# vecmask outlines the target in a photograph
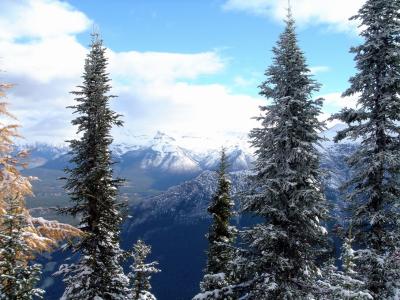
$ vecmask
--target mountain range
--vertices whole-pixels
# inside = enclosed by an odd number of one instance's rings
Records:
[[[183,136],[173,137],[158,131],[153,137],[139,136],[136,143],[128,144],[113,144],[112,149],[115,165],[115,175],[127,179],[121,190],[121,198],[128,203],[128,215],[123,226],[121,241],[123,249],[129,249],[138,238],[142,238],[153,247],[153,254],[151,258],[159,261],[162,272],[156,275],[153,280],[154,292],[160,300],[189,300],[198,290],[198,285],[205,263],[205,251],[207,244],[205,237],[210,221],[207,211],[207,207],[216,187],[216,169],[219,163],[220,149],[219,145],[207,138]],[[68,166],[69,156],[67,147],[38,144],[23,146],[31,152],[31,167],[23,172],[28,175],[36,176],[40,179],[33,184],[36,197],[27,200],[32,215],[56,219],[73,224],[77,221],[57,214],[55,208],[69,205],[67,196],[63,188],[63,181],[57,179],[64,176],[63,169]],[[357,148],[357,142],[347,141],[340,144],[333,143],[331,139],[343,125],[339,124],[320,134],[327,138],[319,147],[321,155],[321,167],[328,171],[324,178],[327,198],[334,205],[333,214],[335,220],[342,222],[342,209],[344,205],[337,188],[350,175],[344,159]],[[239,193],[246,190],[247,178],[255,158],[245,135],[237,135],[228,141],[218,140],[226,147],[230,168],[230,178],[232,182],[232,194],[237,203],[236,208],[240,209]],[[44,278],[42,284],[47,292],[45,299],[59,299],[62,286],[59,278],[50,276],[68,254],[57,251],[51,255],[47,254],[38,259],[44,266]],[[238,216],[233,220],[239,228],[255,222],[252,216]]]

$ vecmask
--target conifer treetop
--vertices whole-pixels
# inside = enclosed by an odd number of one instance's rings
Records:
[[[320,86],[313,78],[307,65],[305,57],[298,44],[295,28],[295,22],[289,9],[285,28],[273,50],[273,61],[264,74],[268,77],[260,86],[260,94],[267,98],[268,105],[261,107],[262,115],[257,118],[261,123],[261,127],[253,129],[249,135],[257,157],[254,169],[254,175],[250,175],[251,189],[242,202],[244,211],[263,219],[260,223],[243,232],[242,236],[248,246],[247,269],[243,271],[251,284],[250,291],[244,299],[302,299],[309,295],[318,294],[318,286],[316,280],[320,273],[318,259],[325,250],[326,236],[327,231],[323,225],[328,213],[326,200],[322,188],[322,175],[317,147],[322,138],[318,135],[325,127],[324,122],[319,121],[323,99],[313,99],[313,94],[318,91]]]
[[[353,19],[360,22],[361,36],[364,40],[362,44],[350,49],[355,56],[357,73],[350,80],[350,87],[344,92],[343,96],[358,95],[357,107],[353,109],[346,108],[331,117],[347,124],[347,128],[338,132],[334,141],[338,142],[346,138],[361,140],[360,146],[347,160],[352,172],[350,180],[344,185],[351,215],[350,220],[353,227],[354,241],[360,248],[357,252],[356,268],[374,297],[390,298],[400,290],[400,271],[399,264],[393,262],[393,258],[400,245],[400,227],[398,222],[400,215],[398,208],[400,196],[400,93],[400,0],[367,0]]]
[[[204,272],[204,276],[200,284],[200,293],[193,298],[194,300],[203,299],[223,299],[227,300],[234,299],[232,289],[234,282],[234,263],[235,255],[234,242],[237,232],[236,228],[230,224],[233,213],[234,203],[231,198],[231,184],[228,178],[228,170],[229,166],[225,148],[221,148],[221,152],[219,168],[217,173],[218,175],[217,189],[211,200],[208,210],[212,218],[212,222],[207,237],[209,243],[207,253],[207,264]]]
[[[152,275],[162,271],[158,268],[158,262],[154,262],[148,263],[146,261],[148,257],[151,253],[151,247],[139,239],[133,247],[132,255],[133,259],[133,263],[131,266],[131,273],[128,274],[131,283],[132,291],[131,290],[133,300],[156,300],[156,298],[151,292],[151,287],[150,280]]]
[[[124,273],[121,264],[124,254],[119,244],[122,217],[121,212],[121,204],[118,199],[118,189],[124,180],[114,177],[112,157],[110,147],[113,140],[110,132],[113,127],[122,125],[121,116],[110,108],[110,101],[116,96],[110,95],[111,87],[107,66],[106,50],[98,33],[93,33],[89,52],[85,61],[83,82],[74,93],[77,104],[71,107],[77,116],[71,123],[77,127],[78,138],[70,142],[71,166],[65,170],[68,176],[65,187],[70,196],[72,205],[63,211],[73,216],[80,216],[80,228],[84,233],[79,242],[73,245],[73,250],[81,254],[79,261],[74,264],[62,266],[58,274],[65,274],[66,289],[62,299],[75,300],[107,299],[124,300],[130,295],[128,278]]]

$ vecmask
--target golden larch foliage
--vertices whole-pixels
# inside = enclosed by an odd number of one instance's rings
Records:
[[[9,208],[7,207],[8,199],[12,198],[19,200],[20,211],[26,218],[26,225],[23,235],[26,242],[34,252],[38,252],[51,250],[59,241],[81,236],[82,232],[78,229],[70,225],[57,222],[58,221],[49,221],[42,218],[33,218],[26,207],[25,202],[25,197],[33,195],[31,182],[36,178],[24,176],[20,173],[20,169],[28,167],[25,163],[21,163],[21,159],[26,158],[28,154],[26,151],[15,153],[15,148],[14,139],[20,137],[18,133],[19,124],[8,124],[11,122],[15,122],[16,118],[8,111],[8,106],[6,102],[0,102],[0,233],[2,230],[2,218]],[[5,90],[13,86],[9,84],[0,84],[0,98],[5,98]]]

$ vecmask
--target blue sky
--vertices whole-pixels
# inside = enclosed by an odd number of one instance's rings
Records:
[[[255,15],[244,11],[235,11],[224,9],[224,0],[183,0],[95,1],[74,1],[68,1],[75,7],[91,17],[99,27],[106,43],[115,51],[128,51],[133,49],[144,52],[149,51],[187,53],[196,53],[210,51],[218,51],[228,62],[227,68],[217,75],[199,78],[198,83],[220,82],[228,85],[232,88],[254,94],[258,93],[256,86],[250,86],[245,89],[235,83],[235,78],[239,77],[254,79],[256,84],[262,80],[264,71],[271,60],[271,49],[282,30],[283,23],[271,17]],[[350,46],[358,43],[357,34],[329,29],[326,24],[299,24],[298,32],[300,44],[306,55],[310,66],[323,66],[330,70],[318,73],[316,77],[323,85],[322,94],[335,92],[346,88],[348,78],[353,72],[353,57],[349,52]],[[78,36],[82,43],[88,43],[88,35],[84,33]]]
[[[126,124],[125,132],[116,132],[117,139],[124,139],[127,132],[134,134],[150,133],[160,130],[177,134],[211,135],[217,132],[246,132],[256,124],[250,118],[258,113],[257,106],[266,102],[258,94],[258,86],[264,78],[263,73],[271,62],[271,50],[283,28],[282,19],[285,15],[287,0],[120,0],[116,1],[72,0],[68,1],[48,0],[27,0],[17,1],[5,0],[0,2],[0,69],[5,71],[0,76],[0,80],[17,84],[9,95],[9,101],[24,127],[23,133],[31,141],[43,141],[60,142],[73,135],[74,131],[69,124],[71,112],[63,108],[73,102],[73,97],[67,93],[79,84],[90,33],[94,25],[100,29],[105,44],[109,49],[110,73],[113,80],[114,92],[120,96],[113,106],[116,111],[124,113]],[[348,78],[355,73],[353,55],[349,53],[350,47],[360,43],[356,25],[346,20],[362,5],[363,0],[345,1],[297,0],[292,2],[294,15],[297,21],[299,42],[307,57],[309,66],[322,86],[319,96],[326,96],[325,117],[346,105],[354,106],[355,99],[343,99],[339,96],[348,86]]]

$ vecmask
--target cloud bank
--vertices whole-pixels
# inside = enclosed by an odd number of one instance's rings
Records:
[[[89,33],[92,22],[89,17],[65,2],[54,0],[27,0],[19,1],[5,0],[0,2],[0,69],[4,71],[0,75],[0,81],[17,84],[8,94],[8,101],[12,104],[11,108],[15,113],[23,126],[23,133],[28,141],[39,141],[59,143],[74,136],[74,130],[69,123],[72,117],[71,111],[64,107],[73,104],[73,97],[69,92],[80,84],[85,56],[88,49],[78,42],[77,35],[81,33]],[[112,77],[113,93],[120,97],[113,102],[114,109],[123,114],[126,130],[116,130],[116,135],[120,142],[127,141],[124,132],[128,131],[134,134],[150,133],[161,130],[205,135],[225,131],[247,131],[254,125],[251,117],[257,115],[261,100],[244,95],[233,94],[227,87],[219,84],[194,84],[189,82],[200,77],[216,74],[225,68],[225,60],[213,51],[192,54],[178,53],[140,52],[134,51],[116,52],[109,48],[107,54],[109,58],[109,71]]]
[[[85,57],[88,49],[77,40],[78,34],[89,34],[93,22],[90,17],[63,1],[53,0],[1,0],[0,5],[0,71],[0,82],[14,82],[15,86],[8,94],[8,100],[11,104],[11,109],[18,117],[23,127],[22,132],[28,142],[38,141],[43,142],[60,143],[74,136],[75,130],[70,124],[73,112],[65,107],[74,104],[73,96],[69,93],[80,83]],[[159,130],[173,133],[209,136],[226,132],[238,132],[245,133],[258,124],[251,118],[260,114],[258,106],[264,104],[265,99],[233,92],[228,86],[221,84],[202,84],[194,83],[198,79],[217,74],[226,68],[228,62],[218,52],[210,51],[192,54],[130,51],[118,52],[108,48],[109,66],[113,88],[112,93],[119,96],[112,104],[116,111],[124,115],[125,128],[114,130],[118,142],[129,142],[130,135],[151,134]],[[253,0],[229,0],[225,5],[225,9],[239,9],[261,14],[274,14],[278,17],[284,6],[279,1]],[[323,19],[323,13],[328,14],[334,23],[343,20],[330,10],[332,3],[325,9],[318,1],[300,0],[296,2],[308,5],[315,4],[321,13],[318,18]],[[347,103],[338,94],[328,95],[327,105],[333,109],[341,108],[341,103]],[[237,77],[233,80],[236,85],[243,86],[253,85],[249,79]],[[308,10],[305,6],[303,19],[317,18],[317,12],[304,13]],[[329,71],[325,66],[318,66],[313,69],[314,73]],[[354,5],[347,3],[346,8]]]
[[[330,28],[338,31],[355,32],[357,29],[357,24],[353,21],[349,21],[349,18],[356,14],[359,9],[366,0],[336,0],[332,1],[322,0],[292,0],[291,4],[294,16],[300,25],[325,24]],[[280,22],[287,14],[288,1],[284,0],[227,0],[223,5],[223,9],[229,11],[242,11],[257,15],[271,17]]]

